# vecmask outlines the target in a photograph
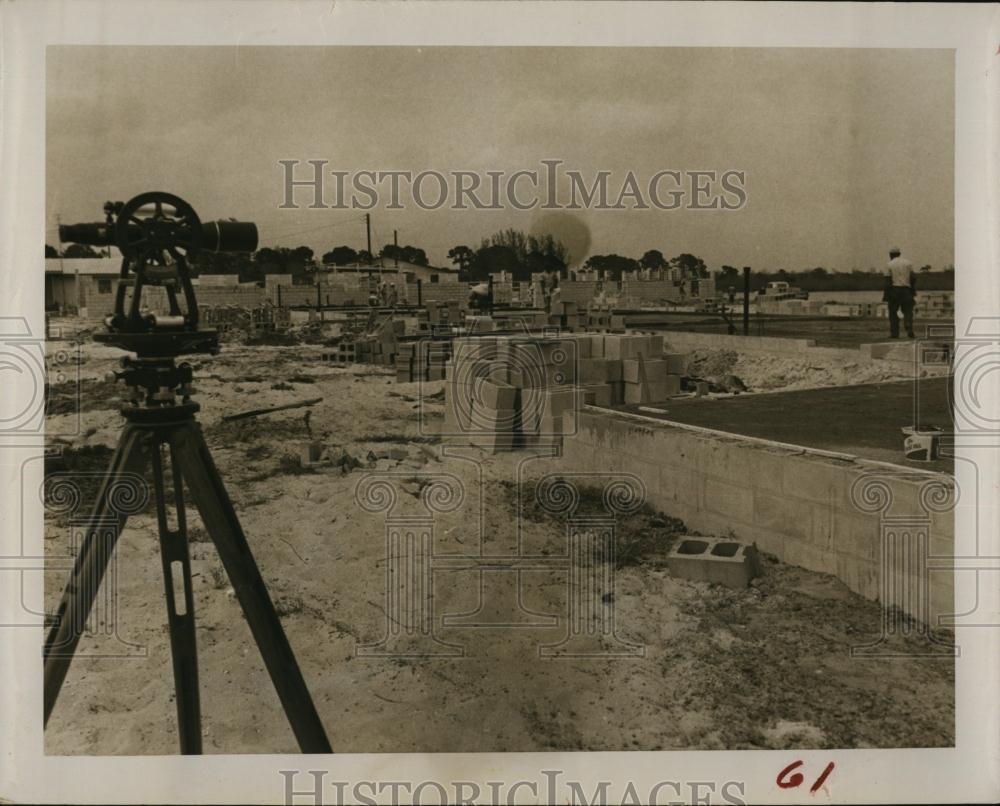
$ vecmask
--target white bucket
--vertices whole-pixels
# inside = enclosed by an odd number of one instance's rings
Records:
[[[939,458],[939,451],[940,439],[942,432],[938,430],[932,430],[918,431],[913,428],[908,427],[902,429],[904,436],[904,454],[906,459],[912,461],[932,461]]]

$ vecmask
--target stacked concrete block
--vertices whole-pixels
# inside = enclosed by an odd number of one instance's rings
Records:
[[[659,402],[679,393],[684,357],[677,353],[664,354],[662,335],[620,334],[564,334],[537,336],[522,335],[456,338],[453,343],[453,359],[446,367],[446,434],[457,437],[467,429],[460,421],[462,411],[471,412],[478,425],[505,422],[505,418],[512,422],[510,448],[557,443],[575,427],[575,413],[585,404],[608,407],[629,403],[637,404]],[[488,440],[482,435],[476,438],[489,450],[508,449],[507,439]]]
[[[396,343],[394,362],[397,374],[397,382],[414,382],[420,380],[432,381],[445,380],[448,363],[451,356],[451,342],[445,339],[425,339],[417,341]]]

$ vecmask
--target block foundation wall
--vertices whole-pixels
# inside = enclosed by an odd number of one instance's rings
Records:
[[[575,426],[563,438],[563,462],[567,472],[631,472],[644,480],[650,505],[683,520],[689,529],[751,542],[779,559],[813,571],[835,575],[854,592],[887,605],[895,605],[918,621],[937,625],[937,616],[954,612],[953,572],[949,570],[926,572],[920,561],[883,560],[883,545],[901,536],[920,543],[930,557],[954,557],[953,480],[947,475],[917,472],[862,460],[841,460],[825,455],[684,428],[587,406],[577,412]],[[916,594],[928,583],[928,596]],[[935,501],[934,511],[926,510],[927,501]],[[882,582],[882,572],[888,573],[889,586]]]

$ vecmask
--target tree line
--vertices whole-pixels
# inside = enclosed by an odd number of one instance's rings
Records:
[[[515,229],[505,229],[483,239],[476,249],[460,244],[449,250],[448,258],[459,271],[459,279],[470,282],[485,281],[489,275],[505,271],[518,281],[527,281],[534,274],[552,270],[566,279],[571,256],[564,245],[551,235],[528,235]],[[293,247],[264,247],[253,253],[198,253],[192,264],[192,274],[238,274],[243,282],[263,282],[267,274],[290,274],[295,282],[309,283],[318,266],[313,250],[306,246]],[[770,282],[781,281],[810,292],[858,290],[882,290],[885,274],[874,268],[841,272],[815,267],[798,271],[778,270],[752,270],[751,290],[755,292]],[[660,250],[650,249],[637,259],[615,254],[591,255],[583,264],[582,269],[601,271],[606,280],[620,281],[624,273],[642,270],[678,269],[682,277],[706,278],[712,273],[702,259],[689,253],[682,253],[668,260]],[[951,264],[938,269],[926,263],[917,270],[919,290],[954,290],[954,268]],[[321,256],[322,264],[341,266],[372,263],[376,259],[366,251],[340,244]],[[377,255],[384,260],[398,260],[421,266],[430,266],[425,250],[409,245],[385,244]],[[85,244],[69,244],[61,253],[51,245],[45,244],[45,258],[99,258],[108,254]],[[738,293],[743,289],[742,270],[724,264],[717,276],[717,289],[724,293],[731,285]]]

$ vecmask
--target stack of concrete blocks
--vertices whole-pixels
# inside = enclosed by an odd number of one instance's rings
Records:
[[[581,376],[593,377],[596,383],[598,373],[604,373],[611,392],[595,390],[594,405],[614,405],[619,404],[640,405],[662,401],[680,393],[680,381],[685,369],[685,357],[679,354],[665,354],[663,350],[663,335],[607,335],[591,337],[591,361],[581,360]]]
[[[535,338],[524,336],[490,336],[455,339],[454,356],[446,368],[445,424],[442,432],[449,440],[476,445],[491,453],[536,446],[552,446],[561,443],[562,436],[574,427],[575,412],[583,400],[576,383],[576,358],[578,340],[570,336]]]
[[[605,407],[626,404],[658,403],[680,392],[680,380],[685,368],[685,356],[664,353],[663,335],[563,334],[548,337],[500,336],[458,338],[454,342],[454,358],[446,366],[445,435],[477,444],[493,452],[523,447],[556,445],[575,429],[575,414],[584,403]]]
[[[553,307],[552,314],[550,318],[551,323],[569,332],[578,332],[581,328],[581,324],[582,316],[577,302],[573,301],[562,300],[557,305]]]
[[[395,361],[396,381],[401,383],[421,381],[433,381],[444,380],[447,363],[451,355],[451,342],[446,339],[422,339],[418,341],[401,342],[396,345]]]
[[[427,301],[424,305],[427,312],[427,324],[431,327],[438,325],[444,325],[457,326],[463,322],[463,315],[461,306],[456,302],[443,302]]]
[[[915,304],[915,316],[922,318],[932,318],[953,319],[955,314],[954,307],[954,292],[918,292]]]

